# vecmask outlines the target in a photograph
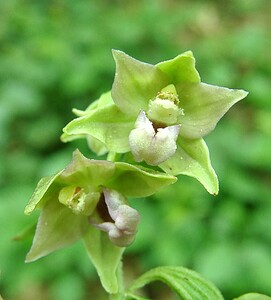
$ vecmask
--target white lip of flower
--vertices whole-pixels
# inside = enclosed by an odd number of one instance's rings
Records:
[[[150,165],[158,165],[170,158],[176,151],[177,147],[176,142],[180,129],[180,125],[176,125],[170,126],[163,128],[158,128],[156,132],[152,123],[146,116],[145,112],[141,111],[139,114],[135,124],[135,128],[130,132],[129,139],[130,148],[135,160],[138,162],[144,161]]]
[[[108,209],[108,213],[114,222],[105,222],[98,224],[90,218],[90,222],[97,228],[108,233],[109,239],[116,245],[120,247],[126,247],[130,245],[134,241],[135,235],[137,231],[137,226],[140,220],[140,217],[137,211],[128,205],[126,200],[121,194],[116,191],[104,188],[103,191],[105,202]]]

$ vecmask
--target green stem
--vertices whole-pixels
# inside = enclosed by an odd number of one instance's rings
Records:
[[[115,160],[116,162],[116,157],[117,153],[115,152],[109,152],[107,156],[107,160],[110,161],[114,162]]]
[[[123,294],[118,294],[120,293],[116,294],[110,294],[109,296],[109,300],[124,300],[125,299]]]
[[[109,297],[110,300],[125,300],[125,291],[123,279],[123,265],[121,260],[120,262],[117,271],[117,277],[119,290],[118,293],[114,294],[110,294]]]

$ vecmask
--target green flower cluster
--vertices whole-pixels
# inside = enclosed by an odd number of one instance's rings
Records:
[[[89,147],[98,155],[108,154],[108,160],[95,160],[84,157],[77,149],[74,153],[71,163],[57,174],[41,179],[25,210],[27,215],[37,208],[41,210],[32,246],[25,261],[33,261],[63,247],[70,245],[79,239],[83,240],[87,251],[99,274],[104,287],[110,294],[118,291],[116,272],[124,248],[131,244],[135,237],[140,216],[138,212],[129,205],[127,197],[145,197],[153,194],[163,187],[173,183],[177,180],[175,176],[182,174],[196,178],[212,194],[218,194],[218,180],[210,162],[209,153],[203,137],[212,131],[220,119],[231,106],[246,96],[247,92],[240,90],[234,90],[202,83],[195,67],[195,61],[191,52],[186,52],[173,59],[154,65],[143,63],[120,51],[112,51],[117,65],[112,91],[104,94],[84,111],[74,110],[77,117],[65,127],[62,138],[64,142],[83,137],[87,139]],[[110,161],[117,157],[120,161]]]

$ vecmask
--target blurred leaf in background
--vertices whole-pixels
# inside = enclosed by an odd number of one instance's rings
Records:
[[[72,117],[71,108],[84,109],[103,92],[111,89],[114,73],[114,64],[110,49],[119,49],[140,60],[155,64],[159,61],[169,59],[187,50],[192,50],[197,60],[197,67],[204,82],[232,88],[242,88],[250,92],[248,98],[229,112],[216,129],[207,139],[213,163],[220,179],[220,195],[214,198],[210,196],[192,179],[181,177],[176,185],[165,189],[154,197],[133,203],[142,216],[138,237],[127,253],[125,260],[128,281],[151,267],[176,264],[195,269],[214,282],[222,291],[227,300],[246,292],[252,291],[271,295],[271,135],[271,46],[270,22],[271,6],[270,0],[208,1],[142,0],[138,1],[106,0],[97,1],[85,0],[52,0],[48,1],[11,0],[0,2],[0,226],[0,291],[4,299],[18,300],[45,299],[107,299],[100,287],[96,275],[80,243],[68,249],[60,251],[36,263],[24,264],[24,258],[31,241],[15,242],[11,238],[37,220],[37,215],[25,218],[23,210],[40,177],[53,173],[63,168],[69,162],[73,148],[79,147],[85,155],[93,156],[82,141],[63,146],[59,140],[62,128]],[[162,286],[156,291],[150,286],[145,292],[154,299],[176,299]]]

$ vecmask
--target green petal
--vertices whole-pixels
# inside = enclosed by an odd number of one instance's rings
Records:
[[[116,170],[113,179],[107,183],[107,187],[118,190],[121,193],[127,196],[136,197],[143,197],[148,196],[155,193],[161,188],[174,183],[177,179],[176,177],[164,173],[141,167],[128,164],[129,163],[116,162]]]
[[[193,84],[180,84],[176,86],[180,100],[180,106],[184,111],[184,115],[180,115],[179,122],[181,124],[180,135],[189,138],[199,138],[204,136],[214,129],[217,123],[226,112],[237,102],[244,98],[248,93],[242,90],[230,89],[202,83],[197,83]]]
[[[166,75],[153,65],[139,61],[118,50],[113,50],[113,54],[116,64],[116,70],[115,77],[112,89],[112,97],[117,106],[124,112],[131,115],[137,116],[140,110],[147,110],[149,100],[155,97],[157,93],[169,83]]]
[[[165,162],[159,165],[164,171],[170,174],[177,175],[181,175],[179,174],[190,176],[196,178],[206,189],[210,194],[216,195],[218,192],[218,180],[215,172],[211,165],[210,160],[208,148],[203,139],[191,140],[183,138],[179,138],[177,142],[178,146],[176,153],[169,159]]]
[[[113,105],[109,105],[102,108],[98,109],[93,113],[76,119],[70,122],[63,130],[65,135],[69,136],[86,134],[94,137],[104,143],[109,151],[124,153],[130,151],[128,137],[130,132],[134,127],[136,117],[132,117],[128,116],[119,110],[117,106]]]
[[[86,189],[86,192],[90,187],[94,191],[101,185],[105,185],[108,180],[112,177],[115,171],[115,166],[113,162],[101,160],[88,159],[81,154],[79,150],[75,150],[73,154],[73,158],[71,162],[63,171],[60,176],[61,181],[67,185],[70,185],[82,187]]]
[[[102,284],[105,290],[109,293],[117,293],[119,289],[118,285],[117,276],[117,268],[121,260],[122,254],[125,248],[118,247],[113,244],[109,239],[106,233],[96,229],[95,227],[90,226],[88,231],[85,234],[83,238],[86,249],[89,256],[96,269],[99,276]]]
[[[87,223],[87,218],[84,216],[79,216],[74,214],[67,208],[63,205],[59,203],[58,199],[51,199],[44,207],[39,218],[33,242],[32,246],[29,252],[26,257],[26,262],[34,261],[42,257],[47,255],[52,252],[69,245],[80,239],[83,233],[86,229]]]
[[[24,211],[25,214],[31,214],[32,212],[37,206],[39,204],[41,205],[45,203],[55,195],[63,185],[59,182],[58,178],[62,171],[54,175],[45,177],[40,180],[35,190],[26,207]]]
[[[175,84],[177,84],[183,82],[189,82],[193,83],[200,82],[200,77],[195,67],[195,60],[191,51],[187,51],[182,54],[179,55],[173,59],[161,62],[156,65],[159,69],[165,73],[169,79],[170,83]]]

